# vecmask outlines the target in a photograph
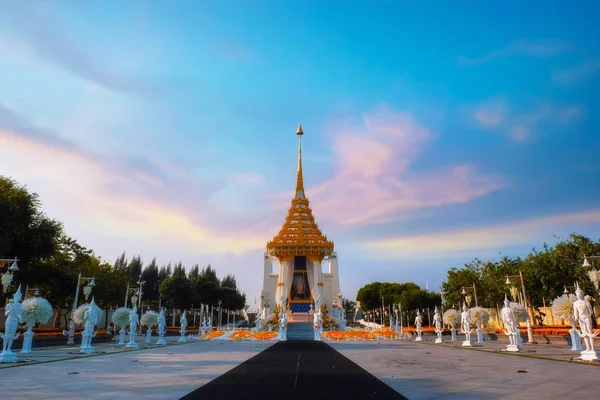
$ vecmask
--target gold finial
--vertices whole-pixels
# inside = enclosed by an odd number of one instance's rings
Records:
[[[296,134],[300,136],[301,135],[303,135],[303,132],[302,127],[300,122],[298,125],[298,128]]]
[[[301,125],[299,123],[297,132],[298,138],[298,163],[297,176],[296,189],[296,193],[295,198],[304,198],[304,190],[303,181],[302,164],[301,141],[301,137],[303,133]]]

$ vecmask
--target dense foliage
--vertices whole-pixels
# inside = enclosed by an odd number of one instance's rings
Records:
[[[442,285],[444,299],[447,306],[456,306],[463,303],[464,297],[461,293],[463,287],[470,288],[475,282],[479,306],[493,308],[502,304],[505,295],[511,297],[511,290],[521,296],[521,283],[518,271],[522,272],[524,285],[529,302],[535,307],[539,307],[545,304],[549,306],[551,301],[562,294],[566,286],[573,286],[575,281],[579,282],[582,289],[589,294],[595,293],[595,289],[588,275],[589,269],[582,268],[584,255],[600,254],[600,242],[594,242],[588,238],[577,234],[571,234],[568,239],[556,242],[554,246],[543,245],[541,250],[534,249],[523,259],[504,256],[499,260],[482,261],[477,258],[460,269],[454,268],[450,269],[447,274],[447,280]],[[511,284],[506,284],[507,276],[515,276],[510,278]],[[573,292],[573,287],[568,289]]]
[[[19,258],[19,269],[12,286],[6,295],[0,293],[0,302],[5,303],[7,296],[11,296],[19,283],[23,287],[38,288],[42,296],[58,309],[62,319],[54,321],[55,326],[65,326],[74,300],[78,274],[87,277],[94,277],[96,285],[92,292],[96,303],[105,310],[124,306],[126,286],[137,287],[140,273],[144,282],[142,300],[144,308],[149,307],[157,310],[159,301],[163,307],[182,309],[199,308],[201,303],[216,306],[220,299],[224,309],[239,310],[245,306],[245,295],[237,289],[235,277],[231,275],[219,280],[215,270],[209,265],[201,270],[197,264],[191,267],[188,276],[181,261],[173,266],[169,264],[159,267],[154,259],[145,266],[142,257],[138,255],[128,260],[125,252],[111,265],[67,235],[61,223],[46,216],[41,210],[41,203],[37,195],[11,179],[0,176],[0,258]],[[79,304],[85,301],[83,290],[79,290]]]
[[[357,299],[361,304],[361,308],[364,310],[379,309],[382,305],[382,295],[383,301],[386,307],[390,304],[395,304],[396,306],[401,302],[403,310],[415,310],[421,308],[431,308],[441,303],[441,298],[439,294],[427,291],[422,289],[417,285],[411,282],[404,283],[374,282],[361,287],[357,294]]]

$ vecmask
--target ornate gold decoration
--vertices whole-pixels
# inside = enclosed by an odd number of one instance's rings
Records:
[[[279,282],[278,281],[277,286],[282,287],[284,286],[284,282]]]
[[[297,130],[298,140],[298,166],[295,193],[293,198],[286,218],[279,233],[272,240],[267,243],[267,251],[270,256],[278,258],[281,261],[288,260],[292,257],[297,256],[306,256],[311,260],[320,262],[326,257],[331,255],[334,250],[334,245],[333,241],[329,241],[325,235],[321,232],[317,224],[310,208],[309,202],[305,195],[303,180],[301,149],[301,139],[303,132],[300,123]]]
[[[323,282],[318,282],[317,285],[321,287],[323,286]]]

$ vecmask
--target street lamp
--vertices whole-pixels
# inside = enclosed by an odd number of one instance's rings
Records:
[[[218,317],[219,315],[218,322],[218,331],[222,330],[221,329],[221,308],[222,300],[218,300]]]
[[[531,318],[530,305],[527,298],[522,272],[519,268],[519,275],[507,275],[505,285],[511,285],[510,278],[519,278],[521,283],[522,292],[523,298],[523,303],[524,307],[528,310],[528,318],[526,322],[528,335],[528,343],[536,343],[533,336],[533,332]]]
[[[12,262],[12,264],[2,276],[1,280],[3,288],[3,293],[7,293],[8,289],[10,286],[14,278],[13,273],[19,271],[17,263],[18,260],[16,256],[14,259],[0,259],[0,263],[2,270],[6,266]]]
[[[71,320],[69,326],[69,331],[65,333],[68,335],[67,345],[74,344],[75,328],[74,315],[77,307],[80,287],[87,282],[89,283],[84,287],[84,294],[87,300],[93,289],[96,285],[94,277],[82,277],[80,272],[77,280],[75,300],[73,304],[71,316]]]
[[[594,260],[595,259],[600,259],[600,256],[585,256],[584,254],[584,261],[582,265],[583,268],[591,268],[591,270],[587,272],[590,279],[594,284],[596,291],[600,291],[600,271],[598,271],[595,267],[594,269],[593,263],[590,263],[588,259]]]
[[[468,291],[474,291],[475,303],[476,308],[478,305],[477,294],[476,289],[475,282],[473,282],[472,287],[466,287],[466,288],[463,286],[462,292],[461,292],[464,297],[465,295],[465,300],[467,300],[467,295]],[[470,300],[467,301],[469,306],[470,308]]]

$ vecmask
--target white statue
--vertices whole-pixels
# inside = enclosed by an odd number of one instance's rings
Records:
[[[166,319],[164,313],[164,309],[161,309],[159,314],[158,321],[158,332],[159,338],[156,344],[160,345],[164,345],[167,344],[167,343],[164,337],[166,332]]]
[[[462,331],[465,335],[465,341],[463,341],[462,346],[468,347],[472,347],[470,338],[471,328],[471,323],[470,314],[468,309],[466,303],[463,303],[463,311],[461,314],[461,319]]]
[[[185,309],[180,318],[180,332],[181,336],[180,337],[179,342],[185,342],[187,341],[185,335],[187,327],[187,320],[186,313]]]
[[[434,321],[435,331],[437,335],[437,337],[435,341],[435,343],[442,343],[443,322],[438,310],[437,306],[435,306],[434,317]]]
[[[280,313],[280,322],[279,320],[280,326],[280,340],[284,341],[287,340],[287,331],[288,317],[287,313],[282,310]]]
[[[129,332],[130,340],[125,347],[130,348],[139,348],[139,346],[135,341],[135,336],[137,331],[137,327],[139,323],[139,318],[137,314],[137,305],[134,304],[133,308],[130,312],[130,327]]]
[[[509,344],[507,347],[507,351],[511,351],[513,352],[519,350],[519,345],[516,338],[520,333],[517,321],[513,310],[510,306],[510,302],[505,294],[504,306],[501,311],[501,318],[503,322],[505,327],[506,333],[509,339]]]
[[[13,299],[7,304],[5,311],[6,322],[5,323],[5,333],[0,333],[0,337],[3,339],[3,349],[1,354],[0,352],[0,362],[18,362],[17,354],[11,351],[13,341],[18,338],[17,329],[19,324],[23,322],[23,314],[21,302],[22,296],[20,284],[17,290],[13,295]]]
[[[417,315],[415,319],[415,323],[417,335],[417,339],[416,337],[415,341],[422,341],[421,335],[422,333],[422,322],[423,320],[422,315],[421,315],[419,310],[417,310]]]
[[[199,334],[201,336],[205,334],[206,332],[206,316],[203,316]]]
[[[255,330],[257,331],[261,329],[262,327],[262,320],[259,312],[256,316],[255,321]]]
[[[592,311],[590,303],[584,298],[584,292],[582,291],[577,282],[576,287],[576,293],[577,299],[573,304],[573,315],[575,320],[579,325],[581,330],[580,335],[584,340],[586,349],[581,352],[581,359],[588,361],[597,360],[598,358],[594,348],[593,339],[598,335],[599,331],[593,332],[592,329],[592,318],[591,320]]]
[[[82,341],[80,353],[89,354],[94,353],[94,348],[91,346],[92,338],[95,337],[94,329],[98,322],[99,315],[93,297],[89,306],[86,310],[84,314],[84,330],[82,333]]]
[[[346,329],[346,312],[344,308],[341,309],[340,324],[340,331],[345,331]]]
[[[313,314],[314,337],[315,340],[321,340],[321,333],[323,329],[323,323],[322,314],[320,309],[319,308],[317,312]]]

